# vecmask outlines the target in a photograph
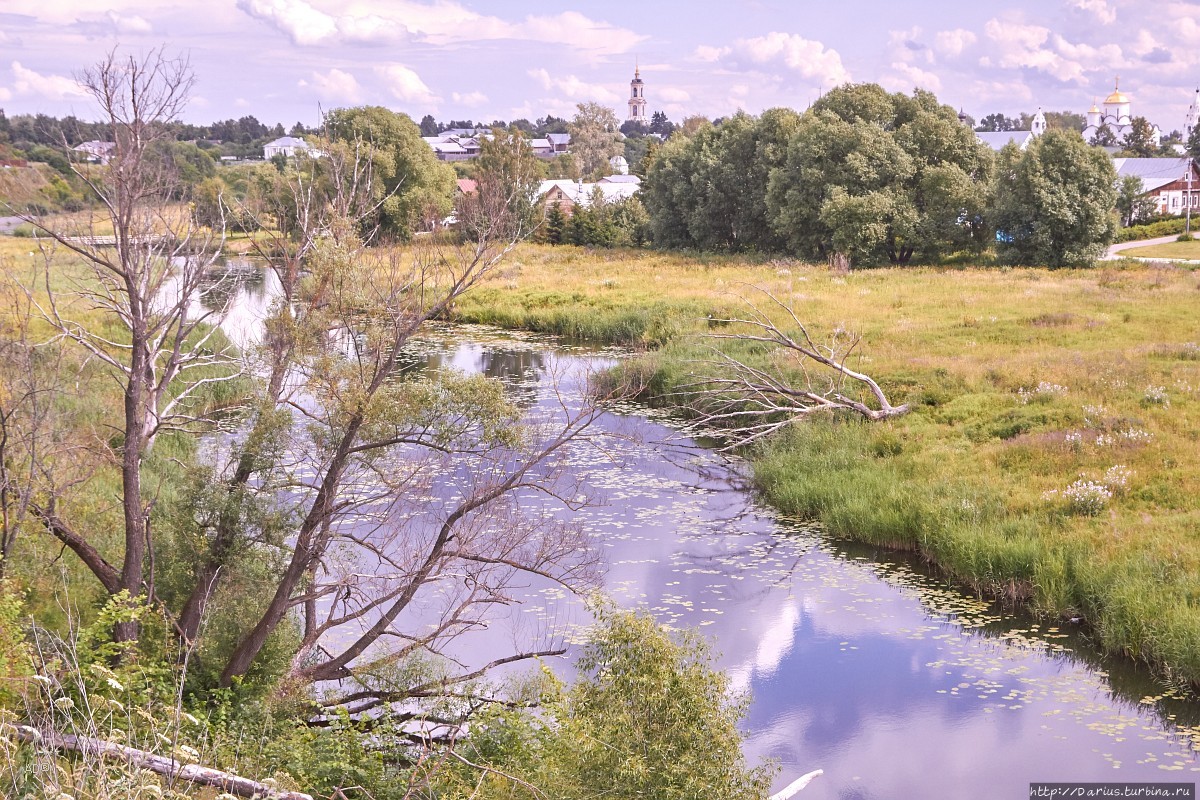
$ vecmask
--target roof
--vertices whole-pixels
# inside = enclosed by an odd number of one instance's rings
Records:
[[[285,136],[267,143],[264,147],[292,147],[307,148],[308,144],[304,140],[297,137]]]
[[[1189,159],[1185,158],[1115,158],[1113,162],[1119,179],[1128,176],[1135,176],[1141,179],[1143,184],[1143,191],[1148,192],[1182,179],[1186,178]]]
[[[610,183],[640,184],[641,180],[637,175],[625,174],[619,174],[615,175],[611,175],[601,179],[598,183]]]
[[[598,190],[604,201],[611,202],[627,198],[636,194],[640,187],[638,183],[623,182],[611,183],[602,182],[596,183],[578,183],[568,179],[547,180],[541,183],[537,194],[540,198],[557,187],[571,202],[585,207],[590,205],[594,193]]]
[[[95,140],[83,142],[73,148],[76,151],[83,151],[91,153],[105,153],[114,149],[116,145],[115,142],[110,142]]]
[[[536,138],[529,140],[529,146],[535,150],[542,149],[552,149],[554,144],[547,138]]]
[[[475,180],[462,178],[456,181],[458,190],[464,194],[474,194],[477,190],[477,183]]]
[[[1119,104],[1126,104],[1131,102],[1130,98],[1126,95],[1118,90],[1120,88],[1115,86],[1113,92],[1106,98],[1105,103],[1106,105]]]
[[[1032,135],[1030,131],[999,131],[995,132],[975,132],[979,141],[998,151],[1011,142],[1016,144],[1020,147],[1024,147],[1028,140]]]
[[[553,145],[563,144],[569,144],[571,139],[570,133],[548,133],[546,137]]]

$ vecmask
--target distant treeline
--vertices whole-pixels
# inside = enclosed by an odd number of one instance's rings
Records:
[[[107,123],[82,120],[72,115],[60,118],[42,114],[23,114],[8,116],[0,108],[0,147],[27,153],[37,147],[61,148],[64,142],[70,147],[89,141],[112,141],[111,127]],[[228,119],[205,125],[178,122],[172,125],[174,139],[179,141],[195,142],[203,148],[219,150],[221,155],[248,156],[261,156],[262,143],[285,135],[300,136],[317,133],[317,129],[308,127],[297,121],[289,130],[279,123],[269,126],[251,115],[237,119]]]

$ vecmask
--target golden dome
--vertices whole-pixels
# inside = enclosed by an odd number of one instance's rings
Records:
[[[1097,105],[1095,98],[1094,99],[1093,104],[1088,113],[1101,113],[1101,111]]]
[[[1105,103],[1107,105],[1124,104],[1131,103],[1130,98],[1119,90],[1119,81],[1114,84],[1114,91],[1106,98]]]

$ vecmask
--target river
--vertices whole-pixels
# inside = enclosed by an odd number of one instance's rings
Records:
[[[1071,622],[1038,621],[978,600],[941,580],[910,557],[831,539],[817,527],[782,518],[754,498],[740,466],[680,436],[670,418],[633,404],[605,413],[595,428],[603,447],[583,444],[568,453],[568,468],[591,502],[575,518],[591,532],[606,560],[605,590],[620,606],[646,608],[666,625],[695,628],[711,640],[735,686],[752,697],[744,726],[746,755],[754,763],[773,758],[780,766],[776,789],[814,768],[825,772],[798,796],[805,798],[1028,798],[1030,782],[1195,782],[1200,769],[1200,704],[1191,696],[1158,683],[1128,662],[1100,657]],[[521,404],[534,413],[580,393],[587,370],[611,363],[620,353],[565,344],[542,337],[476,328],[432,328],[412,347],[408,362],[418,369],[447,367],[489,374],[508,383]],[[530,585],[519,603],[463,647],[489,649],[495,638],[553,626],[566,630],[583,616],[580,602],[548,586]],[[243,264],[224,326],[235,342],[252,340],[273,293],[273,277]]]

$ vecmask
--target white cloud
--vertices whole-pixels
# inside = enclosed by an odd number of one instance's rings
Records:
[[[1085,12],[1093,16],[1105,25],[1111,24],[1117,18],[1116,9],[1105,0],[1068,0],[1068,5],[1072,8]]]
[[[112,10],[108,10],[105,15],[116,31],[123,34],[148,34],[153,32],[152,25],[143,17],[136,15],[123,16]]]
[[[763,36],[736,40],[733,45],[724,47],[700,46],[694,51],[695,57],[703,61],[714,62],[731,62],[734,66],[747,65],[758,67],[775,64],[781,64],[804,78],[813,79],[824,85],[835,85],[850,81],[850,76],[837,51],[826,47],[820,42],[806,39],[796,34],[780,32],[771,32]]]
[[[540,83],[544,89],[557,91],[576,102],[597,101],[597,102],[618,103],[622,98],[615,92],[605,85],[588,83],[580,79],[576,75],[552,76],[544,67],[527,71],[528,75]]]
[[[310,86],[318,97],[323,100],[327,100],[349,105],[363,102],[362,89],[357,80],[352,74],[336,68],[331,68],[328,72],[323,74],[315,71],[311,74],[311,82],[300,80],[298,86]]]
[[[695,57],[702,61],[710,63],[718,61],[723,56],[731,52],[731,48],[727,47],[717,47],[705,45],[699,45],[694,52]]]
[[[375,67],[376,73],[387,83],[387,87],[391,94],[398,99],[405,102],[430,106],[435,105],[441,101],[422,80],[415,71],[401,64],[390,64]]]
[[[332,38],[338,33],[337,24],[333,17],[315,8],[304,0],[238,0],[237,7],[250,15],[267,22],[284,32],[298,45],[308,45],[317,44]]]
[[[907,92],[915,88],[930,90],[936,93],[941,91],[942,87],[941,79],[937,74],[922,69],[914,65],[899,60],[890,65],[891,72],[885,76],[883,83],[886,87],[895,91]]]
[[[690,93],[685,90],[673,87],[664,87],[654,89],[652,93],[654,97],[659,98],[668,103],[685,103],[691,99]]]
[[[956,57],[962,54],[965,49],[977,42],[977,35],[969,30],[959,28],[951,30],[938,32],[934,38],[934,46],[938,53],[948,57]]]
[[[12,91],[4,87],[0,87],[0,102],[11,100],[13,96]]]
[[[247,14],[285,32],[298,46],[355,42],[393,42],[411,36],[431,44],[448,45],[465,42],[509,39],[561,44],[592,54],[617,54],[626,52],[648,37],[625,28],[592,19],[576,11],[568,11],[553,15],[531,15],[518,22],[477,13],[451,0],[424,3],[413,0],[352,0],[346,3],[335,0],[237,0],[237,7]]]
[[[43,75],[23,66],[17,61],[13,61],[11,67],[14,77],[14,83],[8,97],[15,95],[35,95],[48,99],[58,100],[88,96],[83,87],[74,79],[57,75]]]
[[[805,39],[798,35],[772,31],[765,36],[738,40],[735,44],[735,51],[743,53],[756,63],[763,64],[775,61],[782,61],[784,65],[807,78],[815,78],[825,84],[840,84],[849,80],[850,76],[843,64],[839,53],[835,50],[826,48],[821,42]]]
[[[977,80],[972,82],[970,95],[975,98],[1008,103],[1017,102],[1029,102],[1033,100],[1033,91],[1022,81]]]
[[[550,17],[529,17],[515,29],[519,35],[511,38],[524,38],[543,42],[563,44],[572,47],[607,54],[617,54],[629,52],[635,46],[649,37],[600,21],[592,20],[579,12],[569,11]]]
[[[982,66],[987,67],[993,64],[1005,69],[1037,69],[1060,80],[1084,82],[1084,68],[1081,63],[1056,51],[1064,48],[1070,50],[1075,46],[1056,34],[1052,41],[1050,29],[1042,26],[992,18],[985,25],[985,35],[998,46],[999,56],[994,61],[985,57],[979,61]]]
[[[472,91],[464,94],[457,92],[452,93],[451,98],[455,104],[470,107],[475,107],[480,106],[488,102],[488,97],[483,93],[479,91]]]

